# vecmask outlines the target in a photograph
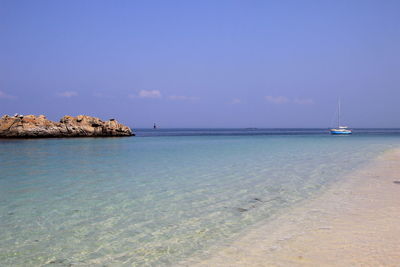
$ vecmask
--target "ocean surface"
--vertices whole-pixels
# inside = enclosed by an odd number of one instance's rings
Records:
[[[0,140],[0,266],[170,266],[188,258],[199,256],[210,247],[223,246],[258,222],[273,219],[274,215],[311,197],[353,170],[360,167],[388,149],[400,146],[400,129],[356,129],[353,136],[330,136],[325,129],[167,129],[161,130],[137,129],[137,137],[111,138],[40,139]]]

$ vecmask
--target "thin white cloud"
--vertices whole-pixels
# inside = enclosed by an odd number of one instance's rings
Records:
[[[131,98],[161,98],[162,96],[161,92],[158,90],[141,90],[137,93],[139,94],[129,94],[128,96]]]
[[[141,98],[161,98],[161,94],[159,90],[140,90],[138,96]]]
[[[0,90],[0,99],[11,99],[16,98],[16,97],[5,92]]]
[[[295,98],[293,102],[300,105],[310,105],[314,104],[314,101],[311,99],[301,99]]]
[[[73,97],[78,96],[78,93],[74,91],[66,91],[56,94],[60,97],[69,98]]]
[[[240,104],[242,102],[241,99],[236,98],[232,100],[231,103],[232,104],[236,105],[234,104]]]
[[[281,104],[288,103],[290,101],[289,98],[288,98],[284,96],[265,96],[265,100],[267,100],[269,102],[276,104]]]
[[[179,100],[183,101],[190,100],[196,100],[200,98],[196,97],[190,96],[174,95],[170,95],[168,98],[171,100]]]
[[[265,96],[265,99],[269,102],[276,104],[282,104],[291,103],[301,105],[310,105],[314,104],[314,103],[313,99],[307,98],[297,98],[291,99],[287,97],[283,96]]]

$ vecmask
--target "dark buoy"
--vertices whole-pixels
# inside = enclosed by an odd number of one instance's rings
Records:
[[[155,123],[154,122],[153,129],[157,129],[157,127]]]

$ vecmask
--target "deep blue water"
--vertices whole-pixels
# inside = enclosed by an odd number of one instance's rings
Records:
[[[219,129],[211,128],[176,128],[146,129],[140,128],[135,130],[136,135],[142,137],[167,136],[206,136],[229,135],[235,136],[236,135],[329,135],[329,129],[325,128],[254,128],[223,128]],[[357,128],[353,130],[356,135],[400,135],[400,128]]]
[[[330,136],[325,129],[167,129],[155,130],[137,129],[137,137],[121,138],[85,138],[61,139],[0,140],[0,266],[40,266],[45,264],[86,266],[90,265],[167,266],[198,253],[210,246],[227,242],[259,221],[269,219],[273,214],[302,201],[342,178],[345,174],[363,165],[387,149],[398,147],[400,143],[400,131],[396,129],[356,129],[354,136]]]

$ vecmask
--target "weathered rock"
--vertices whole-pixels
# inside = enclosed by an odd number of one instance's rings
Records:
[[[44,115],[37,116],[29,115],[24,116],[17,114],[13,116],[4,115],[0,118],[0,137],[15,138],[53,137],[92,137],[125,136],[130,136],[134,135],[131,129],[128,127],[119,123],[114,119],[107,121],[103,121],[98,118],[82,115],[75,117],[69,116],[65,116],[58,122],[49,121]]]

